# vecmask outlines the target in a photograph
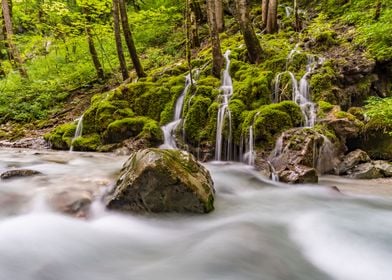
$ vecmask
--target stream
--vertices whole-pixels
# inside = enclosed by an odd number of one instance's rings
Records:
[[[221,163],[215,162],[206,164],[214,179],[216,191],[215,211],[207,215],[190,215],[168,214],[143,216],[117,213],[105,211],[98,195],[112,184],[126,158],[107,154],[0,149],[0,173],[13,167],[33,169],[44,173],[38,176],[0,181],[0,280],[91,280],[168,279],[194,280],[207,279],[237,280],[248,279],[283,280],[322,280],[326,279],[357,280],[392,280],[392,197],[380,197],[365,195],[345,195],[327,188],[312,186],[290,186],[267,180],[251,167],[238,163]],[[91,207],[89,217],[77,219],[54,211],[49,203],[51,195],[65,192],[70,189],[97,193],[96,198]],[[322,178],[322,184],[355,188],[358,181],[335,177]],[[360,185],[373,184],[361,180]]]

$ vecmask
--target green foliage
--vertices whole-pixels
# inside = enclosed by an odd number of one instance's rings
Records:
[[[367,124],[367,128],[372,130],[383,131],[392,135],[392,98],[387,98],[381,99],[383,98],[370,97],[365,107],[365,112],[366,116],[370,118],[370,122]]]

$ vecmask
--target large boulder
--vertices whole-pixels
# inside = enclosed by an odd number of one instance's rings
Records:
[[[308,128],[297,128],[285,131],[278,140],[275,148],[270,157],[270,161],[275,169],[281,181],[292,183],[314,183],[318,181],[317,173],[321,174],[329,172],[335,167],[337,159],[337,151],[333,144],[327,137],[312,129]]]
[[[209,212],[213,210],[214,194],[213,182],[207,169],[197,162],[193,156],[187,152],[175,150],[147,149],[133,153],[124,165],[116,184],[112,191],[106,197],[106,206],[110,209],[135,212],[182,212],[205,213]]]
[[[351,178],[360,179],[375,179],[379,178],[392,177],[392,164],[387,161],[377,160],[378,161],[373,161],[360,164],[347,171],[347,173]]]
[[[367,153],[362,150],[358,149],[356,149],[348,154],[344,156],[344,157],[336,169],[336,174],[341,175],[347,174],[347,170],[348,171],[353,168],[357,165],[362,163],[366,163],[370,161],[371,160]]]

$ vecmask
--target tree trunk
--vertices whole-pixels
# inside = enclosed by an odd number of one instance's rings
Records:
[[[268,14],[269,0],[262,0],[262,25],[263,29],[265,29],[267,25]]]
[[[97,76],[99,80],[104,80],[104,71],[102,65],[99,60],[98,55],[94,44],[93,35],[92,37],[90,26],[86,25],[85,30],[87,37],[88,44],[89,48],[89,50],[95,69],[97,73]]]
[[[224,20],[223,5],[222,0],[215,0],[215,13],[216,17],[217,31],[220,33],[224,31]]]
[[[276,33],[278,31],[277,16],[278,0],[270,0],[269,2],[267,24],[266,30],[267,28],[267,33],[272,34],[272,33]]]
[[[258,39],[254,31],[253,27],[251,23],[249,14],[248,7],[246,0],[235,0],[236,6],[236,18],[239,23],[242,35],[243,35],[244,39],[248,52],[248,56],[251,63],[259,63],[261,59],[262,50]]]
[[[20,74],[23,78],[28,78],[28,75],[26,70],[23,65],[23,63],[18,50],[15,45],[13,41],[13,30],[11,14],[10,8],[9,4],[7,0],[2,0],[2,8],[4,23],[5,30],[7,42],[11,59],[13,60]]]
[[[382,6],[381,0],[377,0],[376,3],[376,8],[374,18],[375,21],[378,21],[381,14],[381,10]]]
[[[208,20],[208,15],[207,18],[204,12],[203,13],[203,8],[201,4],[200,3],[205,1],[196,0],[192,0],[190,4],[191,9],[194,14],[195,14],[196,20],[199,25],[207,22]],[[205,4],[202,5],[205,6]]]
[[[126,8],[126,5],[124,0],[118,0],[120,9],[121,21],[124,35],[131,59],[132,59],[133,65],[139,78],[143,77],[147,77],[144,71],[138,56],[132,34],[130,29],[129,24]]]
[[[301,27],[301,23],[299,18],[298,5],[298,1],[296,0],[294,0],[293,7],[294,16],[295,20],[295,31],[299,32],[302,28]]]
[[[191,58],[191,13],[189,0],[186,0],[185,22],[186,28],[186,57],[188,65],[188,67],[190,75],[191,84],[193,85],[192,69]]]
[[[123,79],[124,80],[128,79],[129,78],[129,74],[127,68],[123,50],[121,39],[121,33],[120,24],[118,0],[114,0],[112,1],[113,5],[112,10],[114,22],[114,30],[115,40],[118,58],[120,63],[120,67]]]
[[[223,58],[222,53],[220,47],[220,41],[216,23],[215,10],[215,5],[214,0],[207,0],[207,14],[211,40],[212,48],[212,56],[213,60],[212,73],[215,77],[220,78],[221,71],[223,64]]]

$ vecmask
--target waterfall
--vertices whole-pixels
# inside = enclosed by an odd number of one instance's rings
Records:
[[[75,139],[81,136],[82,136],[83,126],[83,119],[84,115],[80,116],[82,117],[79,117],[77,125],[74,136],[71,141],[71,144],[70,151],[73,151],[73,143]]]
[[[302,77],[298,83],[298,81],[293,73],[287,70],[283,72],[277,74],[275,80],[275,84],[272,99],[276,103],[281,101],[280,93],[280,86],[282,75],[287,74],[291,77],[292,90],[292,100],[300,106],[302,114],[305,120],[303,126],[306,127],[313,127],[315,123],[317,115],[316,109],[316,105],[311,101],[310,90],[308,79],[317,66],[323,63],[324,59],[315,57],[314,55],[307,55],[307,59],[306,72]],[[298,43],[293,50],[288,54],[286,68],[287,69],[289,63],[291,63],[292,59],[295,54],[300,52],[298,49]]]
[[[252,124],[249,128],[249,132],[248,143],[246,148],[246,152],[244,153],[243,158],[244,162],[248,164],[249,165],[254,166],[255,162],[255,158],[254,143],[254,129]]]
[[[335,155],[335,147],[331,141],[326,136],[322,135],[321,135],[323,139],[323,142],[321,146],[318,151],[313,153],[318,155],[317,156],[315,168],[321,174],[323,174],[331,170],[332,170],[335,165],[334,163]]]
[[[233,92],[233,88],[232,81],[229,71],[230,67],[230,50],[227,50],[224,55],[226,61],[226,65],[225,69],[223,73],[223,80],[221,88],[221,95],[220,93],[221,104],[218,111],[217,118],[216,144],[215,151],[215,159],[219,161],[222,160],[222,156],[223,136],[223,131],[226,118],[228,121],[228,133],[226,145],[226,160],[232,160],[232,132],[231,113],[229,107],[229,101],[231,97]]]
[[[181,122],[182,120],[181,118],[183,107],[185,97],[190,88],[192,84],[191,79],[191,73],[189,73],[185,78],[185,85],[184,89],[181,94],[177,99],[174,113],[174,117],[173,121],[164,126],[161,127],[162,130],[164,135],[164,144],[160,146],[160,148],[165,149],[177,149],[177,147],[175,139],[175,133],[178,126]]]
[[[275,182],[279,182],[279,176],[276,171],[273,165],[270,161],[267,161],[270,171],[271,175],[271,180]]]

